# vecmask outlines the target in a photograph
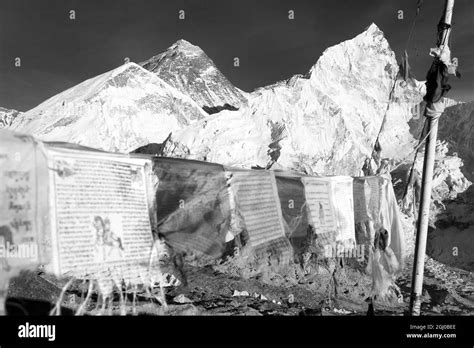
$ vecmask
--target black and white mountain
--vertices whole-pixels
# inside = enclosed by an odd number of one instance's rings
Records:
[[[359,175],[365,159],[371,156],[377,136],[381,147],[381,157],[400,160],[409,154],[417,140],[409,125],[425,92],[425,84],[412,79],[409,84],[401,80],[397,60],[382,31],[373,23],[365,31],[353,38],[328,48],[306,74],[295,76],[246,94],[230,83],[201,49],[181,39],[163,53],[140,64],[130,63],[83,82],[47,100],[33,109],[18,115],[10,126],[12,130],[33,134],[42,139],[72,142],[109,151],[128,152],[151,143],[162,143],[172,133],[165,155],[209,161],[244,167],[259,166],[264,167],[273,159],[280,167],[325,175]]]
[[[149,143],[160,143],[171,133],[182,129],[208,116],[191,98],[183,94],[154,74],[133,63],[128,63],[108,72],[85,81],[52,97],[36,107],[16,117],[9,129],[32,134],[44,140],[71,142],[108,151],[129,152]]]
[[[231,110],[239,109],[242,105],[246,103],[247,98],[246,93],[234,86],[219,70],[214,63],[201,48],[192,44],[185,40],[179,40],[164,52],[153,57],[141,63],[144,68],[154,73],[169,84],[190,97],[199,105],[210,114],[218,112],[224,109]]]

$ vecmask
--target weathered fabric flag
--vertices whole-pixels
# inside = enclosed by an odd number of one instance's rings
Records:
[[[158,282],[159,272],[151,271],[153,240],[152,229],[156,218],[151,214],[154,198],[148,188],[152,186],[151,160],[146,157],[112,154],[70,144],[41,142],[29,136],[0,130],[0,177],[0,224],[1,232],[0,241],[8,246],[8,255],[2,259],[3,268],[17,270],[42,265],[47,273],[86,279],[109,279],[119,284],[123,281],[134,284],[148,282],[154,276]],[[24,249],[31,244],[30,257],[15,257],[9,252],[16,248]]]
[[[176,250],[207,255],[213,257],[220,257],[225,250],[226,238],[231,220],[229,192],[223,166],[211,163],[187,160],[157,157],[153,159],[153,170],[159,181],[158,187],[155,192],[156,200],[157,228],[156,232],[163,234],[170,245]]]
[[[277,259],[280,264],[288,264],[291,256],[291,246],[286,236],[275,177],[273,171],[259,170],[245,170],[225,167],[230,177],[230,186],[235,203],[235,210],[242,216],[249,241],[249,246],[259,258]]]
[[[276,181],[277,185],[279,198],[282,212],[285,234],[290,241],[294,252],[294,256],[298,259],[300,254],[305,252],[308,247],[308,243],[310,243],[312,230],[309,225],[307,204],[306,202],[304,186],[301,180],[301,175],[283,172],[275,172]]]

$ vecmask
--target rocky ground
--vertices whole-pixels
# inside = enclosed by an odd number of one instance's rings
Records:
[[[246,279],[234,274],[226,264],[199,266],[186,265],[185,270],[188,280],[188,286],[179,286],[166,289],[167,309],[159,302],[160,288],[149,291],[138,289],[135,295],[135,305],[133,305],[133,291],[127,290],[124,302],[115,292],[113,301],[102,309],[103,302],[96,292],[92,294],[84,314],[91,315],[125,314],[130,315],[320,315],[367,315],[368,305],[365,301],[370,291],[371,279],[347,264],[327,265],[316,268],[308,274],[298,278],[296,265],[277,272],[264,272],[257,276]],[[422,310],[423,315],[472,315],[474,311],[474,273],[453,269],[427,257]],[[59,299],[64,282],[31,272],[14,279],[10,286],[7,310],[12,315],[31,315],[48,314]],[[411,268],[409,264],[397,281],[403,297],[403,301],[375,302],[375,315],[402,315],[407,314],[409,303],[411,276]],[[87,284],[78,282],[67,290],[62,297],[61,315],[71,315],[78,309],[86,295]]]

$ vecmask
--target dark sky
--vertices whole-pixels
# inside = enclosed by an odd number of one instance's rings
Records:
[[[398,58],[403,52],[415,12],[417,0],[205,0],[132,0],[0,0],[0,106],[26,111],[52,96],[87,79],[112,69],[122,64],[125,57],[130,57],[131,61],[139,62],[163,51],[178,39],[183,38],[202,48],[233,84],[246,91],[287,78],[294,74],[307,72],[326,48],[357,35],[373,21],[383,30]],[[448,95],[461,101],[474,100],[474,0],[456,0],[452,41],[453,56],[459,57],[462,80],[452,79],[453,91]],[[430,64],[429,48],[434,46],[436,39],[435,30],[443,8],[444,0],[425,0],[408,52],[416,77],[422,81]],[[179,9],[185,10],[186,20],[178,20]],[[240,57],[240,68],[233,67],[233,57]],[[69,20],[69,10],[76,10],[76,20]],[[295,20],[288,20],[288,10],[295,10]],[[21,68],[14,67],[15,56],[21,58]],[[404,10],[404,20],[397,19],[397,10]]]

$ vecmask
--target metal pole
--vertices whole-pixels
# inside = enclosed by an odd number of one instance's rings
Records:
[[[6,274],[0,274],[0,316],[4,316],[7,315],[6,310],[6,300],[8,291],[9,279],[8,275],[6,270],[5,270],[1,268],[5,266],[0,263],[0,272],[4,272]]]
[[[438,118],[430,118],[427,119],[428,125],[427,131],[430,132],[426,141],[424,161],[423,169],[421,202],[420,203],[415,251],[415,261],[413,267],[413,273],[410,308],[411,314],[416,316],[420,315],[421,300],[423,281],[425,257],[431,198],[433,171],[435,156],[435,152],[438,128]],[[453,12],[454,0],[446,0],[442,21],[450,26]],[[444,29],[448,31],[444,33],[446,39],[438,42],[438,45],[447,44],[449,39],[450,29]],[[438,103],[442,103],[441,99]]]

